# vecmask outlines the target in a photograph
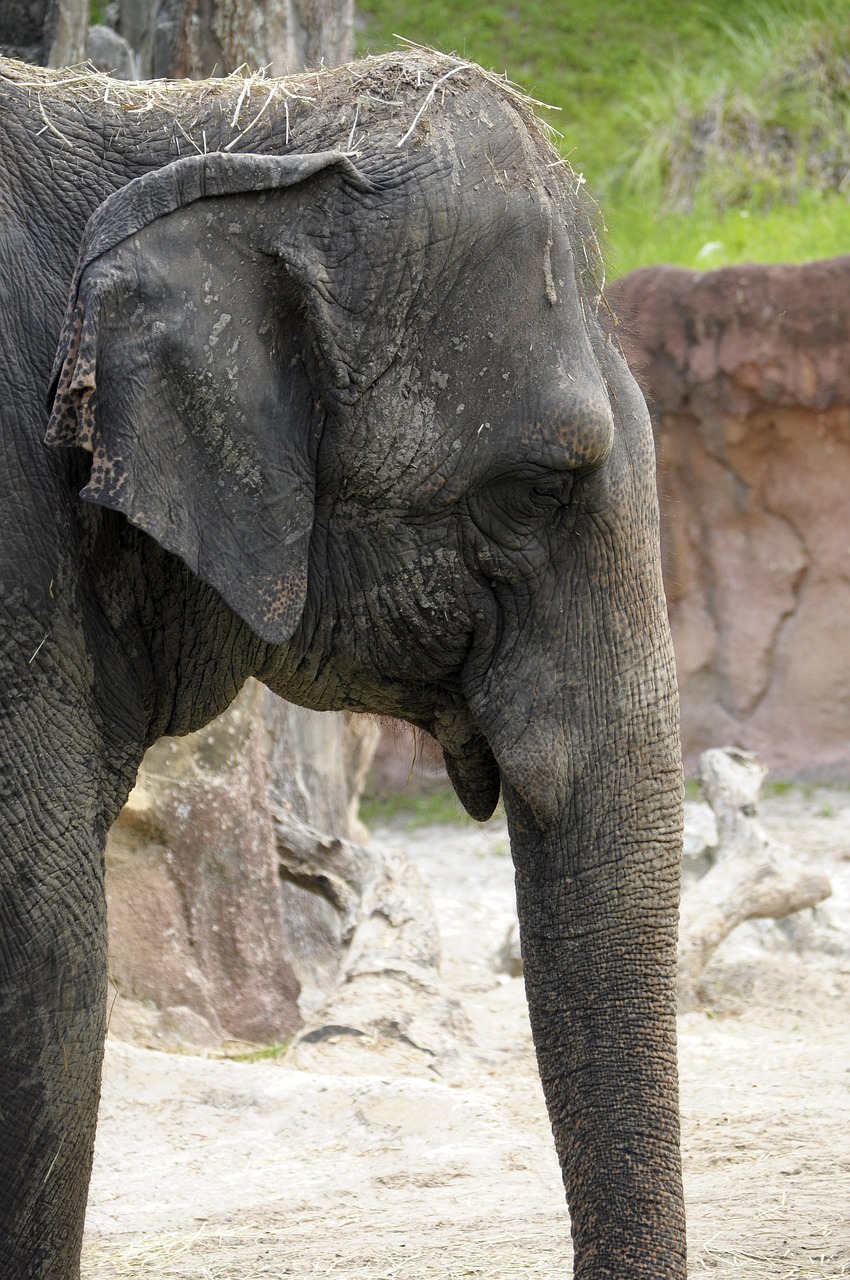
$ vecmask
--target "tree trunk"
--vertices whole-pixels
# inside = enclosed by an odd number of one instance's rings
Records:
[[[0,10],[0,54],[53,68],[82,62],[85,57],[87,24],[89,7],[88,0],[3,0]]]
[[[179,77],[197,78],[225,74],[243,65],[254,71],[264,67],[270,75],[282,75],[319,64],[335,65],[353,58],[353,0],[142,0],[120,0],[115,28],[140,56],[143,77]]]

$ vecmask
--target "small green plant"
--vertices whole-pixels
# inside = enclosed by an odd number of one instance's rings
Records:
[[[766,209],[778,203],[793,203],[805,193],[845,192],[850,172],[850,83],[847,72],[850,62],[850,23],[845,6],[821,0],[805,19],[789,8],[766,7],[744,26],[720,23],[723,53],[695,67],[686,65],[654,80],[628,107],[643,140],[625,156],[626,187],[638,194],[658,196],[669,211],[691,213],[702,204],[719,211],[731,208]]]
[[[789,780],[772,780],[765,783],[762,788],[764,796],[769,797],[777,797],[786,795],[793,791],[795,784]]]
[[[367,795],[360,802],[360,816],[367,825],[399,822],[407,829],[413,829],[427,825],[469,823],[473,822],[465,812],[451,787],[447,785],[438,785],[422,790],[405,789],[371,796]]]
[[[824,818],[832,818],[836,816],[836,809],[832,802],[827,800],[820,805],[817,810],[817,816]]]
[[[273,1041],[250,1050],[242,1051],[227,1055],[230,1061],[239,1062],[254,1063],[264,1061],[277,1061],[284,1057],[292,1044],[291,1038],[280,1041]]]
[[[437,784],[426,789],[418,790],[408,789],[384,793],[380,795],[364,795],[360,804],[360,818],[369,826],[384,824],[399,824],[409,831],[429,825],[476,825],[473,819],[467,814],[450,785],[446,784]],[[497,814],[504,813],[500,804],[497,809]]]

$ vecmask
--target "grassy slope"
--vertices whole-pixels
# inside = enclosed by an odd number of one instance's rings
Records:
[[[584,0],[569,5],[562,0],[505,0],[488,4],[457,0],[357,0],[366,25],[360,47],[375,52],[395,45],[394,34],[467,56],[499,72],[504,71],[535,96],[562,109],[551,120],[563,135],[563,149],[603,203],[609,231],[611,267],[617,273],[648,262],[663,261],[706,267],[744,260],[789,261],[828,256],[850,249],[850,202],[844,195],[803,201],[764,212],[734,209],[721,216],[707,210],[689,215],[661,216],[657,200],[629,194],[621,178],[625,149],[639,139],[634,107],[664,76],[666,68],[698,68],[712,62],[722,68],[730,27],[741,30],[765,13],[765,0],[663,0]],[[812,0],[783,0],[782,11],[792,16],[809,14]]]

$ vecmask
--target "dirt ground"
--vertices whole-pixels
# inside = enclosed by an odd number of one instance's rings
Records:
[[[512,876],[506,832],[498,825],[381,830],[372,837],[406,849],[430,886],[443,938],[443,977],[469,1016],[470,1035],[444,1056],[421,1052],[411,1044],[340,1035],[299,1050],[297,1060],[234,1062],[155,1052],[110,1041],[83,1266],[85,1280],[333,1277],[337,1280],[452,1280],[462,1277],[547,1279],[569,1275],[569,1228],[531,1047],[521,981],[497,970],[495,958],[513,919]],[[705,973],[705,1010],[681,1018],[682,1109],[692,1277],[710,1276],[760,1280],[850,1276],[850,791],[799,789],[765,800],[761,816],[770,833],[832,879],[833,897],[817,909],[783,923],[747,923],[726,941]],[[691,829],[706,813],[691,806]]]

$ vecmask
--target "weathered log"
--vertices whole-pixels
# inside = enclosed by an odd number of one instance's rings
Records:
[[[832,894],[829,879],[794,862],[790,852],[770,840],[757,820],[759,792],[767,771],[751,754],[732,748],[719,748],[702,753],[697,776],[704,794],[716,817],[719,841],[716,860],[710,871],[683,894],[680,918],[679,969],[679,1011],[691,1010],[699,1005],[698,979],[709,959],[721,942],[743,921],[753,918],[782,918],[823,901]]]
[[[301,1032],[295,1054],[296,1063],[304,1057],[301,1045],[310,1045],[338,1033],[402,1042],[429,1055],[443,1057],[457,1050],[457,1041],[469,1035],[468,1021],[461,1006],[441,980],[439,932],[428,892],[415,866],[400,851],[372,848],[345,847],[347,842],[332,841],[329,853],[337,885],[354,871],[360,882],[347,884],[356,909],[349,918],[355,923],[348,948],[336,951],[342,962],[335,987],[309,1014],[305,1030]],[[316,847],[319,875],[324,876],[323,840]],[[282,866],[291,866],[291,853],[280,846]]]

